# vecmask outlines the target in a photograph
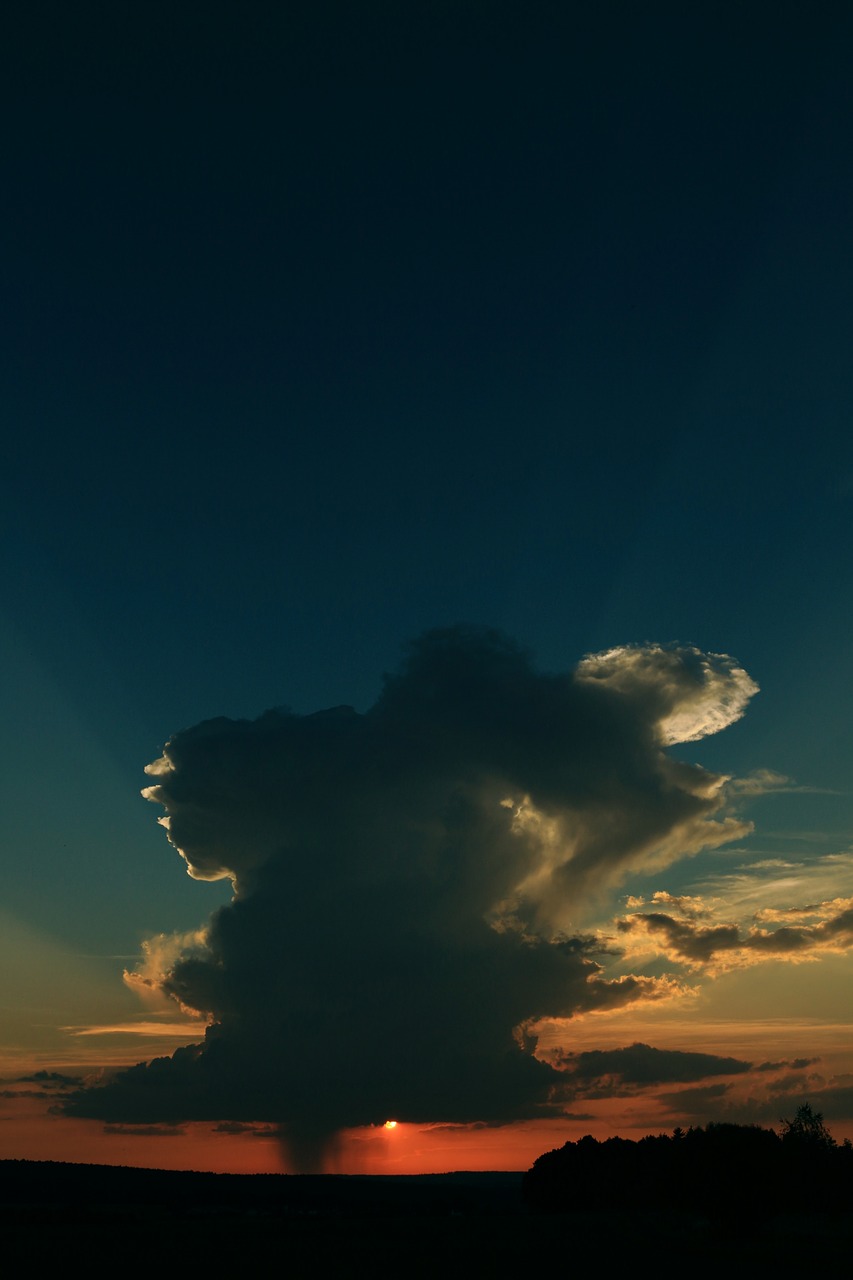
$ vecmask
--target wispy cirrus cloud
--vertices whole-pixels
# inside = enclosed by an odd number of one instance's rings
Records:
[[[67,1026],[60,1029],[75,1037],[92,1037],[114,1035],[149,1037],[158,1037],[168,1039],[186,1040],[203,1033],[205,1024],[199,1020],[179,1022],[162,1022],[147,1020],[149,1021],[110,1023],[80,1026]]]

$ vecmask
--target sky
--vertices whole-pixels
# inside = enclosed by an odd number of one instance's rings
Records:
[[[2,19],[3,170],[0,407],[4,419],[0,860],[0,1156],[199,1169],[402,1173],[527,1168],[541,1152],[583,1135],[628,1137],[721,1121],[777,1126],[807,1100],[838,1139],[853,1135],[853,817],[850,732],[853,277],[850,58],[853,19],[844,6],[567,3],[33,4]]]

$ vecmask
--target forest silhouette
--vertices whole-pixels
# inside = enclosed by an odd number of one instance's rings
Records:
[[[786,1215],[842,1215],[853,1210],[853,1145],[848,1139],[839,1145],[824,1124],[822,1115],[805,1102],[791,1119],[782,1119],[779,1131],[754,1125],[719,1123],[644,1137],[636,1141],[617,1137],[599,1141],[589,1135],[539,1156],[523,1179],[524,1199],[530,1210],[553,1213],[610,1211],[616,1206],[638,1212],[692,1213],[731,1227],[749,1228]]]

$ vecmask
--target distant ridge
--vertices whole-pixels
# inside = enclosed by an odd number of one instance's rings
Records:
[[[296,1214],[406,1214],[523,1212],[523,1172],[454,1171],[442,1174],[384,1175],[302,1174],[239,1174],[166,1170],[53,1161],[0,1160],[0,1211],[34,1209],[43,1214],[77,1212],[94,1213],[145,1207],[198,1216],[209,1213]]]

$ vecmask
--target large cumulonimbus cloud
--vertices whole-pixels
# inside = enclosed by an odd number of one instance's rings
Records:
[[[627,647],[584,659],[572,673],[541,674],[515,645],[495,632],[455,627],[419,638],[368,712],[339,707],[305,716],[275,709],[253,721],[211,720],[175,735],[148,771],[147,798],[163,806],[168,834],[194,878],[233,880],[234,897],[185,948],[152,947],[134,983],[152,986],[208,1020],[204,1041],[78,1092],[65,1109],[74,1114],[138,1123],[186,1120],[268,1121],[279,1125],[306,1161],[340,1128],[385,1121],[497,1122],[549,1113],[561,1075],[534,1055],[535,1041],[524,1029],[537,1020],[669,994],[672,983],[639,977],[608,980],[583,923],[592,901],[627,877],[739,837],[750,828],[724,812],[724,778],[671,758],[666,747],[716,731],[740,716],[757,686],[730,658],[685,647]]]

